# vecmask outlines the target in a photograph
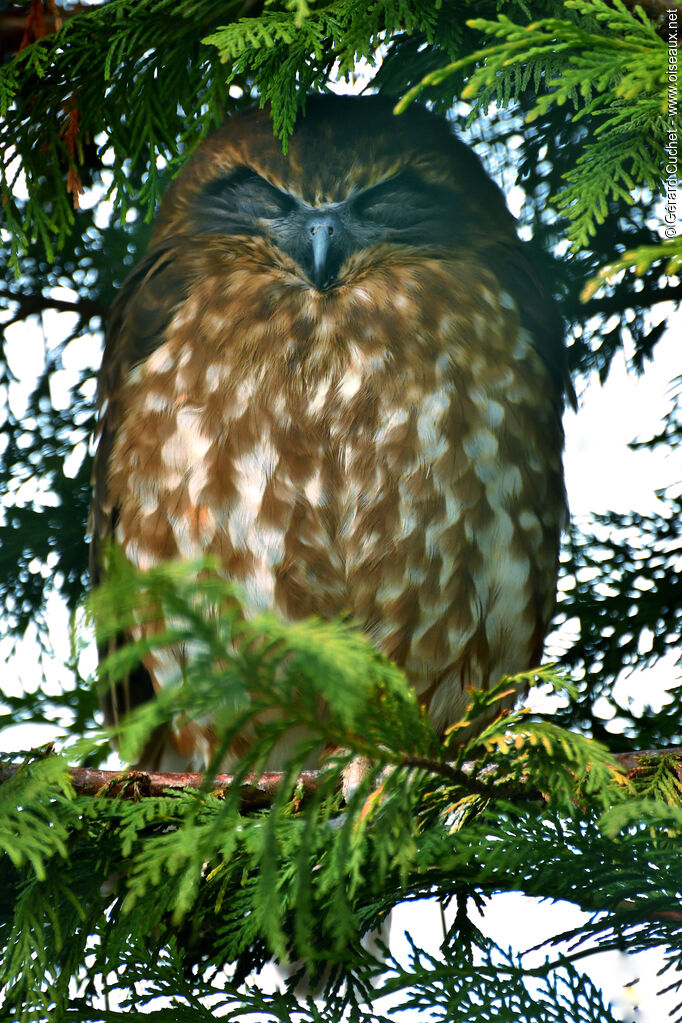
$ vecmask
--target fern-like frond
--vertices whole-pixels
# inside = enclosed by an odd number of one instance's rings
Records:
[[[565,0],[566,18],[549,17],[523,25],[500,13],[496,20],[472,19],[468,25],[489,38],[491,43],[429,74],[402,98],[396,109],[400,111],[424,89],[442,84],[447,78],[465,69],[474,68],[462,95],[485,109],[492,100],[507,106],[531,85],[536,91],[535,103],[527,115],[528,122],[545,114],[551,106],[572,105],[575,120],[588,128],[582,152],[554,201],[569,223],[568,233],[576,248],[584,247],[605,218],[609,201],[633,202],[636,188],[662,189],[661,160],[667,139],[666,128],[677,128],[677,117],[668,117],[668,47],[641,8],[630,9],[620,0]]]
[[[67,800],[73,793],[67,762],[59,757],[47,756],[27,761],[18,772],[0,786],[0,848],[17,869],[29,864],[37,877],[42,880],[46,874],[46,863],[56,856],[67,857],[68,829],[54,818],[54,804],[56,799]]]
[[[351,623],[306,621],[286,626],[269,614],[244,621],[237,591],[202,564],[169,565],[141,573],[113,564],[112,581],[95,596],[93,605],[103,633],[119,633],[141,616],[163,615],[169,625],[152,642],[192,644],[184,683],[164,691],[147,709],[120,724],[119,737],[134,749],[147,728],[176,717],[212,715],[222,750],[229,746],[236,731],[262,718],[251,752],[235,767],[235,785],[212,792],[210,771],[200,789],[136,800],[134,787],[77,797],[64,781],[61,763],[47,788],[2,788],[11,820],[14,799],[22,801],[24,858],[6,857],[10,870],[4,900],[0,901],[0,941],[5,950],[0,975],[18,1019],[41,1020],[73,1003],[72,984],[82,971],[109,976],[105,986],[124,990],[126,1007],[149,1006],[133,980],[144,974],[173,1006],[181,1005],[192,972],[207,977],[227,968],[229,979],[216,988],[192,987],[233,1016],[242,979],[273,956],[283,962],[300,960],[313,977],[325,977],[325,1008],[305,1001],[299,1018],[337,1019],[351,1009],[361,1021],[387,964],[363,948],[361,939],[400,902],[507,891],[569,900],[592,914],[582,931],[594,946],[645,947],[655,942],[675,957],[680,928],[664,913],[681,882],[675,835],[682,803],[678,787],[646,775],[646,794],[667,793],[668,802],[633,793],[611,757],[598,744],[517,710],[490,720],[531,678],[502,679],[489,693],[476,693],[463,723],[479,730],[457,749],[454,730],[441,741],[430,728],[401,672],[378,654]],[[424,959],[391,971],[390,990],[407,1003],[431,998],[444,1006],[469,975],[453,934],[446,944],[442,994]],[[263,762],[285,728],[304,735],[284,769],[283,780],[269,809],[247,812],[240,803],[240,782]],[[515,997],[494,981],[502,967],[496,950],[476,989],[489,1005],[519,1006],[526,970],[520,960],[503,968],[515,977]],[[332,744],[342,748],[323,761],[317,786],[301,800],[295,778],[305,757]],[[294,1011],[291,994],[271,997],[252,987],[241,1001],[285,1021]],[[341,772],[358,753],[367,758],[367,770],[344,806],[339,786]],[[109,662],[114,676],[129,669],[144,650],[134,643]],[[532,674],[572,692],[554,668]],[[46,845],[40,806],[50,803],[51,846]],[[560,983],[575,985],[566,1005],[584,989],[570,969]],[[555,958],[543,975],[550,986],[564,959]]]
[[[682,240],[678,238],[655,245],[642,246],[626,252],[619,258],[605,265],[584,287],[581,297],[584,302],[588,301],[606,284],[612,283],[615,278],[624,271],[632,271],[639,277],[646,275],[656,264],[663,263],[662,272],[668,276],[682,276]]]

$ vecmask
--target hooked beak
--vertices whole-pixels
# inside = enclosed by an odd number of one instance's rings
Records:
[[[309,219],[306,225],[306,230],[312,246],[312,271],[311,278],[316,287],[321,290],[325,288],[333,278],[330,256],[338,229],[337,217],[330,213],[319,213]]]

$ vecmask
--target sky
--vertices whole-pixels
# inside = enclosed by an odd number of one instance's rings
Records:
[[[566,442],[565,467],[571,513],[579,520],[586,520],[590,513],[612,510],[652,511],[656,502],[654,489],[681,482],[682,468],[666,451],[629,450],[628,443],[655,434],[671,401],[671,380],[680,373],[679,339],[682,335],[682,316],[678,315],[657,347],[655,359],[640,377],[627,371],[626,355],[618,355],[604,387],[595,379],[588,381],[581,393],[578,413],[568,410],[565,416]],[[659,958],[652,952],[629,958],[613,952],[582,965],[622,1010],[625,1019],[645,1023],[659,1023],[677,999],[656,997]],[[553,904],[509,894],[496,896],[478,925],[503,946],[511,944],[520,951],[532,947],[541,940],[578,923],[581,911],[567,904]],[[11,335],[7,354],[12,370],[21,379],[10,398],[20,408],[22,397],[42,368],[45,335],[52,345],[69,332],[68,314],[46,314],[43,333],[17,325]],[[671,656],[644,673],[634,671],[623,675],[616,684],[619,699],[629,702],[635,711],[665,698],[665,690],[682,681],[680,668]],[[403,931],[409,927],[418,943],[432,943],[436,951],[441,932],[440,909],[434,902],[402,907],[392,915],[391,945],[395,952],[404,946]],[[49,686],[71,685],[71,673],[63,667],[69,656],[68,613],[58,598],[51,600],[49,614],[53,656],[45,666]],[[70,400],[70,389],[82,369],[97,367],[99,345],[87,337],[69,346],[63,371],[51,382],[55,406],[65,408]],[[10,691],[22,686],[33,686],[42,673],[40,647],[30,633],[6,668],[2,684]],[[0,734],[1,751],[31,748],[54,737],[55,729],[18,727]],[[92,643],[82,652],[82,672],[87,675],[96,665]],[[9,642],[0,639],[0,655],[5,661]],[[512,212],[519,196],[510,191]],[[84,448],[74,454],[73,472]],[[635,978],[640,978],[635,986],[626,986]]]

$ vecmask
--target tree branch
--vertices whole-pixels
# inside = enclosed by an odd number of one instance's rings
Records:
[[[12,324],[22,321],[32,315],[40,314],[49,308],[58,311],[77,313],[81,320],[86,322],[96,315],[104,319],[108,316],[109,308],[107,304],[84,297],[73,300],[62,299],[40,293],[17,293],[10,290],[0,289],[0,301],[18,304],[18,310],[10,319],[2,322],[0,329],[5,329]]]
[[[619,294],[605,295],[600,298],[592,298],[584,305],[590,315],[618,313],[622,313],[628,305],[623,303],[623,295]],[[647,307],[666,302],[674,302],[682,300],[682,285],[674,285],[658,287],[653,284],[647,288],[646,300],[648,303]],[[636,308],[635,299],[642,300],[642,293],[640,292],[630,297],[629,308]]]
[[[133,770],[125,771],[110,771],[74,767],[70,772],[73,785],[78,795],[106,797],[121,796],[134,799],[165,795],[169,792],[202,788],[206,779],[202,773],[170,773]],[[246,809],[257,809],[270,805],[285,777],[282,772],[270,772],[257,776],[249,776],[241,784],[242,805]],[[405,758],[406,766],[422,767],[441,774],[479,794],[492,798],[506,796],[505,788],[482,784],[469,777],[469,772],[475,765],[465,765],[463,770],[442,770],[449,765],[438,764],[438,772],[430,761],[417,762],[417,758]],[[616,754],[614,758],[628,774],[638,771],[643,760],[666,757],[675,758],[674,770],[682,783],[682,745],[659,750],[647,750]],[[311,795],[320,785],[321,771],[309,770],[300,774],[298,784],[306,795]],[[0,763],[0,784],[10,780],[23,768],[24,764]],[[230,774],[218,774],[213,779],[210,787],[211,791],[227,789],[235,783],[235,777]]]
[[[205,776],[200,773],[181,773],[149,772],[136,770],[114,771],[75,767],[70,770],[71,780],[77,794],[89,796],[122,796],[135,799],[165,795],[170,790],[179,792],[188,789],[199,789],[205,784]],[[271,804],[284,778],[284,773],[272,772],[257,776],[248,776],[246,781],[241,783],[243,805],[250,810]],[[320,771],[303,771],[299,777],[298,783],[308,795],[319,786]],[[230,774],[218,774],[213,779],[210,787],[211,791],[226,789],[234,784],[235,778]],[[24,764],[0,764],[0,785],[16,775]]]

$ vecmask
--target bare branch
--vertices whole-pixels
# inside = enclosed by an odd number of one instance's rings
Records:
[[[82,322],[86,322],[96,316],[106,319],[110,307],[104,303],[84,297],[73,300],[62,299],[40,293],[23,293],[0,289],[0,302],[17,305],[18,309],[10,318],[0,324],[0,329],[5,329],[11,324],[22,321],[32,315],[39,314],[49,309],[59,311],[76,313]]]
[[[178,773],[148,772],[136,770],[120,771],[110,771],[73,767],[70,772],[72,783],[77,794],[92,796],[121,796],[136,799],[167,794],[169,790],[178,792],[190,789],[200,789],[206,782],[202,773]],[[246,781],[241,783],[243,805],[250,809],[269,805],[273,800],[286,775],[278,771],[257,776],[248,776]],[[320,771],[303,771],[299,777],[298,783],[305,793],[311,794],[319,785]],[[234,776],[229,774],[219,774],[214,777],[209,791],[217,791],[229,788],[234,784]],[[0,784],[15,776],[21,769],[22,764],[0,764]]]
[[[200,789],[206,782],[202,773],[168,773],[133,770],[125,771],[109,771],[74,767],[70,772],[73,785],[78,795],[97,796],[121,796],[136,799],[193,789]],[[248,776],[241,784],[242,805],[247,809],[255,809],[270,805],[287,775],[280,772],[270,772],[257,776]],[[682,745],[663,749],[636,751],[613,755],[615,759],[628,774],[640,769],[642,761],[654,758],[670,757],[675,759],[675,771],[682,782]],[[465,765],[463,770],[443,771],[447,765],[440,764],[437,773],[446,774],[450,779],[492,798],[508,795],[503,788],[478,783],[469,777],[468,769],[475,765]],[[297,783],[304,795],[311,795],[319,786],[322,772],[315,770],[301,772]],[[217,774],[209,785],[212,792],[228,789],[235,783],[235,777],[230,774]],[[21,770],[22,764],[0,764],[0,784],[14,777]],[[405,760],[406,766],[415,766],[435,770],[435,762],[417,762],[417,757]]]

